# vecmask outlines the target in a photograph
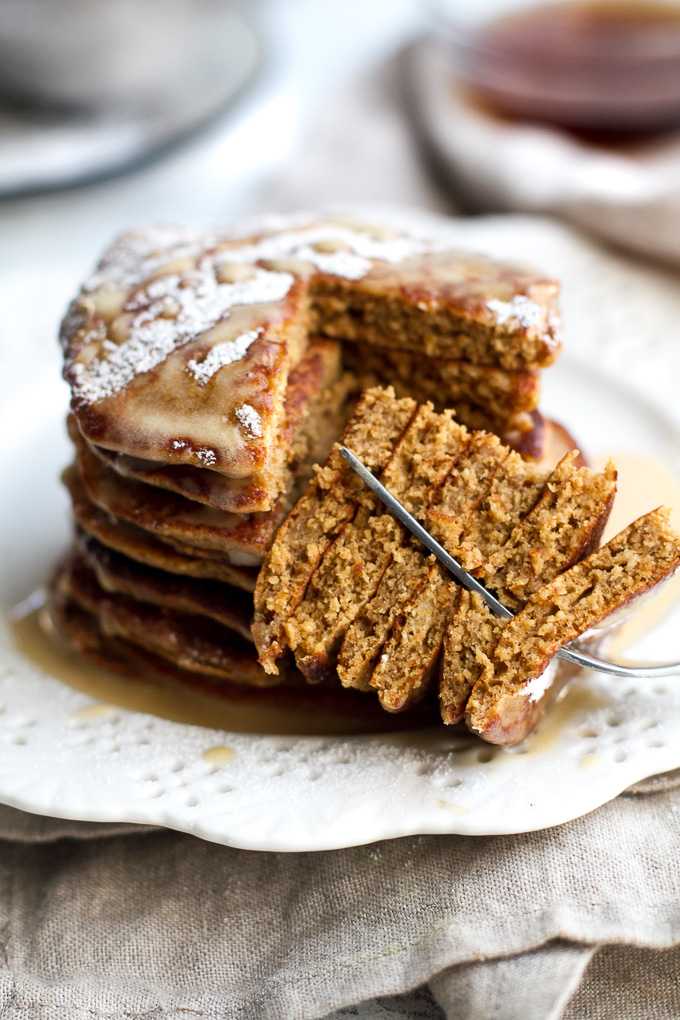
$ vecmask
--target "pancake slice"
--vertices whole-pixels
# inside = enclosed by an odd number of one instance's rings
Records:
[[[416,699],[420,698],[434,677],[449,619],[458,599],[457,584],[438,562],[431,566],[425,579],[414,591],[400,615],[396,617],[368,684],[378,692],[382,706],[389,711],[403,711]],[[426,515],[434,537],[439,538],[438,527],[444,522],[448,533],[459,537],[465,533],[469,521],[474,517],[509,453],[496,436],[478,432],[473,434],[464,454],[434,494]]]
[[[602,472],[594,473],[587,468],[575,469],[576,452],[566,455],[548,478],[541,497],[531,511],[513,530],[504,546],[476,571],[480,578],[508,608],[521,608],[536,590],[597,548],[611,510],[616,490],[616,471],[611,461]]]
[[[388,712],[401,712],[409,708],[426,694],[435,676],[445,630],[459,595],[458,586],[439,563],[435,561],[401,610],[383,647],[369,683],[377,691],[382,707]]]
[[[277,673],[276,659],[284,652],[286,623],[302,600],[311,577],[329,547],[356,513],[361,501],[367,500],[366,489],[335,449],[323,466],[317,470],[310,484],[277,533],[277,540],[267,555],[258,577],[255,593],[255,615],[252,630],[260,661],[267,672]],[[376,388],[364,393],[344,433],[344,440],[371,471],[380,471],[390,459],[393,450],[415,413],[417,405],[410,399],[395,400],[393,391]]]
[[[406,531],[375,497],[370,497],[326,553],[311,580],[305,597],[286,625],[286,636],[299,668],[312,683],[335,674],[337,651],[348,627],[375,592],[392,557],[406,540]],[[434,487],[441,482],[467,445],[467,431],[451,419],[451,412],[437,415],[429,405],[421,406],[399,441],[381,476],[382,483],[414,514],[421,517]]]
[[[667,578],[680,567],[680,538],[668,524],[668,511],[660,509],[636,520],[602,547],[540,588],[520,613],[501,627],[499,637],[468,700],[465,720],[471,729],[493,743],[510,744],[522,740],[535,724],[536,719],[557,695],[562,686],[549,671],[559,666],[553,659],[561,647],[595,627]]]
[[[480,595],[461,587],[458,601],[444,634],[440,669],[439,696],[441,716],[444,723],[450,725],[460,722],[464,717],[468,699],[483,670],[498,640],[503,624],[490,610]]]
[[[338,654],[337,672],[343,686],[366,691],[371,691],[370,680],[377,665],[381,650],[395,621],[403,615],[407,604],[416,590],[424,582],[432,563],[423,556],[422,549],[413,539],[393,552],[375,594],[364,606],[348,627]]]

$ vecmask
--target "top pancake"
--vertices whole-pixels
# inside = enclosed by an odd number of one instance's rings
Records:
[[[232,478],[246,478],[281,460],[279,445],[286,442],[284,407],[289,373],[303,357],[310,332],[419,351],[428,356],[462,359],[512,369],[534,369],[553,362],[558,350],[557,284],[523,265],[448,250],[442,242],[407,236],[344,220],[297,220],[290,226],[244,236],[235,233],[154,227],[125,234],[113,245],[68,311],[61,333],[65,354],[65,376],[73,388],[72,406],[84,437],[101,447],[147,460],[209,469]]]

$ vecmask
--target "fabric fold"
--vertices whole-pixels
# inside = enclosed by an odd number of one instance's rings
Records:
[[[597,947],[578,944],[556,939],[544,946],[517,956],[475,962],[450,968],[437,975],[430,983],[430,989],[449,1020],[554,1020],[560,1020],[567,1003],[578,987]]]
[[[82,835],[101,833],[100,838],[78,838],[75,823],[22,818],[8,810],[4,818],[17,838],[0,841],[0,911],[5,932],[0,970],[7,1003],[2,1020],[79,1016],[78,1009],[109,1020],[157,1012],[171,1020],[182,1020],[192,1010],[206,1020],[312,1020],[375,998],[402,995],[429,983],[443,996],[481,1010],[495,984],[492,975],[517,964],[516,986],[544,997],[544,1016],[553,1019],[587,961],[577,944],[626,943],[652,949],[680,945],[680,872],[677,850],[680,828],[675,791],[621,797],[582,818],[550,830],[500,837],[416,836],[324,853],[273,853],[237,850],[169,831],[137,829],[117,836],[109,827],[83,824]],[[26,836],[34,822],[39,829],[32,846]]]

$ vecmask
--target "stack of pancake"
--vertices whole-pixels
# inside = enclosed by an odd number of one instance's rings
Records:
[[[82,652],[129,672],[168,675],[193,684],[214,683],[238,697],[238,691],[295,690],[297,702],[324,700],[291,663],[276,676],[259,666],[249,629],[257,574],[277,531],[345,425],[364,385],[375,379],[452,409],[473,428],[484,422],[539,458],[546,443],[545,425],[536,413],[540,371],[558,355],[557,283],[526,267],[450,250],[445,244],[342,219],[318,221],[305,217],[263,231],[219,232],[151,228],[126,234],[113,245],[70,308],[62,328],[66,375],[73,394],[69,430],[76,458],[64,476],[75,510],[76,542],[53,584],[49,607],[59,631]],[[367,698],[330,683],[345,710]],[[313,534],[298,554],[314,558]],[[410,413],[395,428],[405,430]]]
[[[311,341],[288,381],[278,471],[231,479],[210,469],[156,458],[144,459],[100,446],[85,436],[75,412],[69,416],[68,427],[76,458],[63,477],[71,496],[77,536],[69,558],[59,572],[53,592],[52,611],[58,626],[73,644],[102,661],[126,660],[132,673],[151,668],[159,675],[177,679],[173,666],[194,675],[192,679],[253,687],[272,686],[272,681],[258,665],[249,627],[253,611],[252,596],[258,568],[278,526],[307,481],[314,463],[325,459],[348,414],[354,381],[340,370],[339,344],[328,340]],[[182,442],[192,442],[185,427]],[[284,678],[272,678],[277,686]]]

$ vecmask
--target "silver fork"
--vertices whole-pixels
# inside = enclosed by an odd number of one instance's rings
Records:
[[[503,619],[511,619],[515,614],[501,603],[475,578],[462,567],[405,508],[372,474],[358,458],[344,446],[340,446],[340,453],[351,468],[371,490],[375,493],[394,515],[443,565],[462,585],[481,596],[494,614]],[[557,657],[582,667],[624,678],[637,679],[657,678],[680,673],[680,662],[639,666],[630,666],[594,657],[580,650],[572,643],[567,643],[557,653]]]

